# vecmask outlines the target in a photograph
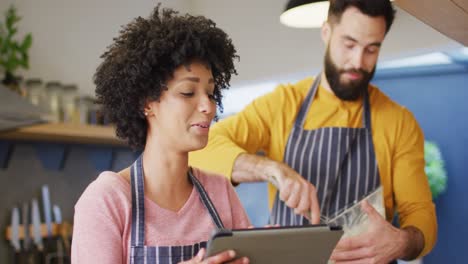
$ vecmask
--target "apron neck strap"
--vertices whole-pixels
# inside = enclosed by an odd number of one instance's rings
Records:
[[[131,167],[131,184],[132,206],[132,221],[131,240],[132,246],[143,246],[145,237],[145,222],[144,215],[145,217],[144,196],[144,182],[142,162],[142,156],[141,154]]]
[[[132,218],[131,241],[132,246],[144,246],[145,234],[145,220],[144,191],[144,177],[142,161],[142,156],[141,154],[131,167],[131,184],[132,206]],[[190,180],[197,190],[200,196],[201,201],[209,213],[211,218],[217,229],[224,229],[224,226],[219,215],[207,193],[198,179],[194,176],[191,168],[190,167],[188,174]]]
[[[316,91],[317,91],[321,81],[321,74],[319,73],[312,84],[312,85],[306,97],[301,105],[300,111],[299,112],[295,121],[295,127],[301,129],[303,128],[306,116],[314,97],[315,97]]]
[[[321,74],[319,73],[312,84],[311,87],[302,104],[296,119],[294,126],[299,129],[303,129],[305,121],[305,117],[306,117],[309,110],[311,104],[319,87],[321,80]],[[364,114],[362,118],[363,126],[365,128],[369,131],[371,131],[370,103],[369,102],[368,89],[365,89],[363,96],[364,100],[363,99],[364,109]]]
[[[364,102],[363,100],[364,107],[363,126],[365,128],[370,132],[372,131],[371,122],[370,104],[369,99],[368,89],[365,89],[364,94]]]
[[[224,229],[224,226],[218,213],[214,205],[208,195],[206,191],[202,185],[199,181],[193,174],[192,168],[190,168],[188,173],[191,180],[198,192],[199,192],[200,198],[203,204],[208,211],[211,217],[213,222],[217,228],[218,229]]]

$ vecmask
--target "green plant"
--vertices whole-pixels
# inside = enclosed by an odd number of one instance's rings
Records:
[[[32,43],[32,37],[31,33],[26,34],[22,41],[15,40],[15,36],[18,30],[17,23],[22,19],[17,15],[15,6],[10,6],[5,15],[5,23],[0,22],[0,67],[3,68],[5,75],[3,82],[5,84],[16,83],[16,78],[14,74],[17,69],[21,67],[27,69],[29,66],[29,60],[28,51]]]
[[[429,141],[425,141],[424,146],[425,168],[426,175],[427,175],[433,199],[435,199],[446,190],[447,184],[447,176],[442,157],[440,150],[436,143]]]

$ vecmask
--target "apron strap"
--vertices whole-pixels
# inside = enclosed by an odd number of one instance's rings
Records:
[[[132,218],[131,241],[131,246],[144,246],[145,232],[145,220],[144,191],[144,182],[142,160],[142,155],[132,164],[131,169],[131,181],[132,203]],[[205,207],[208,211],[213,222],[218,229],[223,229],[224,226],[220,217],[206,191],[198,180],[193,174],[191,167],[188,173],[189,178],[194,185],[200,195],[200,198]]]
[[[131,167],[131,182],[132,204],[132,218],[131,241],[131,246],[143,246],[145,237],[145,222],[144,215],[145,217],[144,196],[144,183],[142,161],[142,156],[140,156],[133,164]]]
[[[312,84],[310,89],[307,95],[302,104],[296,119],[294,127],[299,129],[303,129],[305,121],[305,118],[317,91],[321,81],[321,74],[319,73]],[[362,118],[363,127],[367,129],[371,133],[371,122],[370,103],[368,93],[368,89],[365,89],[364,94],[364,98],[363,102],[364,106],[364,114]]]
[[[312,101],[320,84],[321,80],[321,74],[319,73],[315,79],[307,95],[302,104],[299,112],[297,117],[295,121],[295,127],[299,129],[302,129],[304,125],[306,115],[309,110]]]
[[[206,191],[202,185],[199,181],[193,174],[192,168],[190,168],[189,171],[189,176],[192,182],[196,188],[200,195],[200,198],[202,202],[208,211],[211,217],[214,224],[216,225],[217,229],[224,229],[224,226],[220,217],[216,209],[208,195]]]
[[[371,123],[371,118],[370,105],[370,101],[368,91],[368,89],[365,89],[364,94],[364,98],[363,102],[364,106],[363,125],[364,129],[365,127],[370,134],[372,130]]]

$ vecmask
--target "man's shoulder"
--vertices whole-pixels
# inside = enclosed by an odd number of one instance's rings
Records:
[[[306,96],[311,86],[314,79],[313,77],[308,77],[303,79],[302,79],[293,83],[285,83],[279,84],[276,88],[272,93],[274,97],[282,99],[286,103],[289,101],[294,104],[302,101]]]
[[[369,85],[370,103],[373,109],[374,108],[385,109],[395,111],[405,111],[406,109],[404,106],[398,103],[392,99],[379,88],[376,86],[371,84]]]
[[[411,111],[403,105],[395,101],[382,91],[376,86],[371,84],[369,87],[370,101],[372,112],[373,114],[389,116],[393,117],[385,120],[391,120],[403,122],[412,121],[416,121]]]
[[[314,80],[314,77],[307,77],[292,83],[284,83],[278,86],[277,89],[281,89],[285,90],[283,92],[303,93],[307,93],[307,92],[311,86]]]

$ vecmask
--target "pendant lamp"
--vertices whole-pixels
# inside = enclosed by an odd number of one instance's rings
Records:
[[[314,28],[321,27],[323,23],[327,18],[329,5],[329,1],[305,0],[289,0],[286,6],[285,11],[281,14],[280,18],[280,22],[285,25],[290,27],[303,28]]]

